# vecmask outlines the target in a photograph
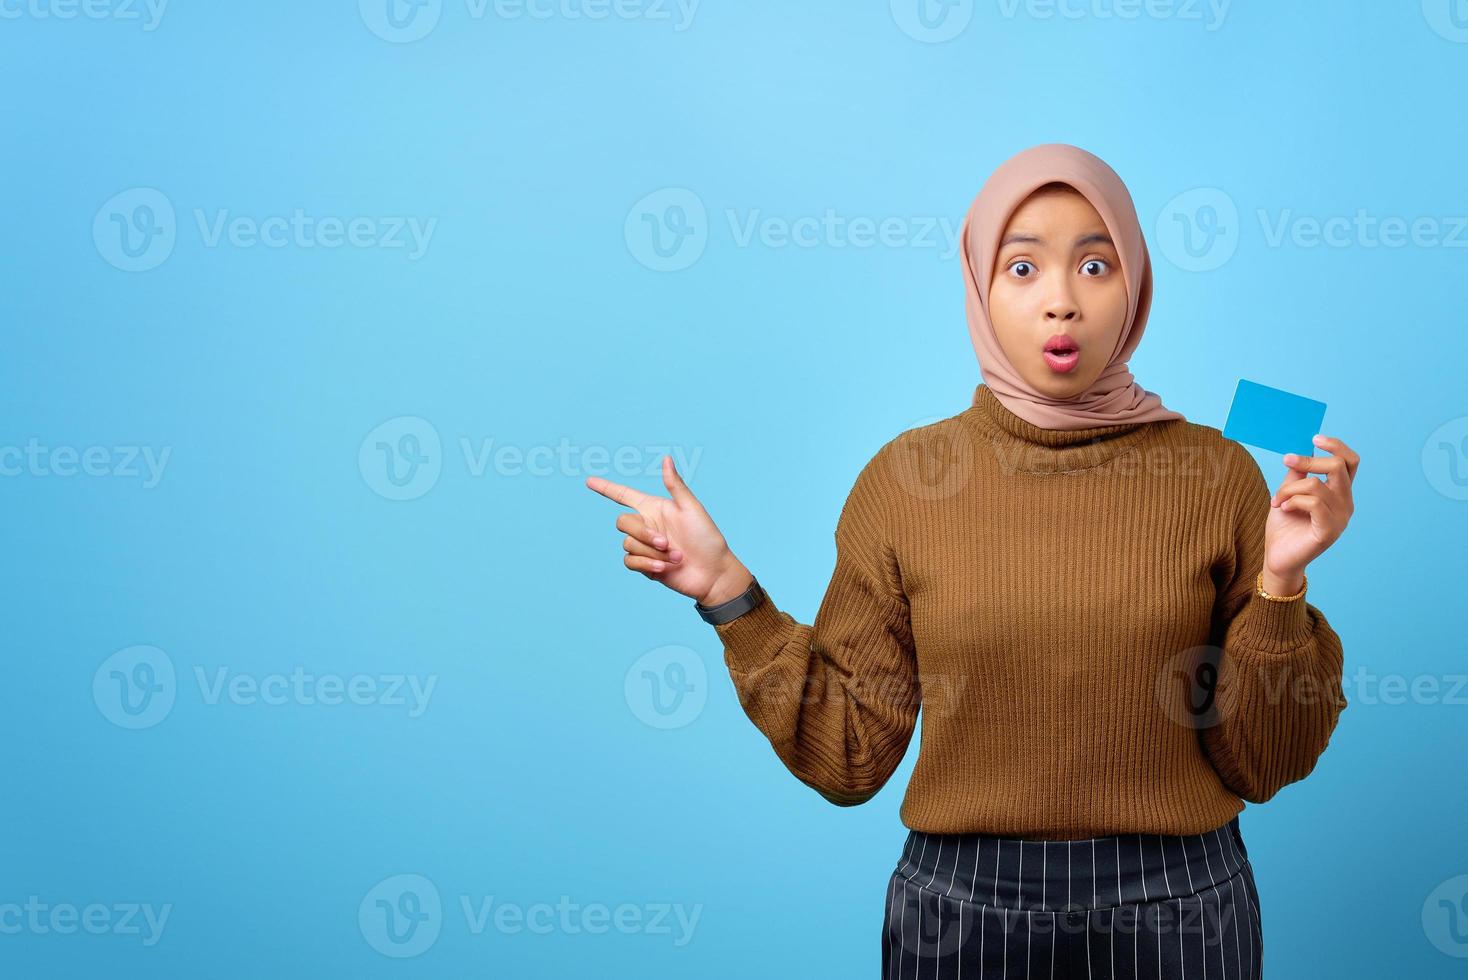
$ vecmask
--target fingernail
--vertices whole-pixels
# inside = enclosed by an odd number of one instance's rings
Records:
[[[1325,437],[1321,434],[1317,434],[1312,437],[1312,441],[1316,444],[1320,444],[1325,441]]]
[[[676,563],[681,562],[682,554],[680,550],[674,550],[670,552],[670,559]]]
[[[1298,458],[1296,454],[1288,453],[1283,456],[1283,461],[1287,463],[1291,463],[1295,462]]]

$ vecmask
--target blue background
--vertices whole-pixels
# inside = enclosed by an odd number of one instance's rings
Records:
[[[901,430],[964,410],[979,376],[965,325],[957,257],[924,223],[954,228],[993,166],[1034,142],[1071,141],[1105,158],[1130,186],[1154,252],[1157,298],[1132,373],[1190,419],[1221,428],[1241,376],[1327,402],[1325,426],[1362,454],[1352,527],[1310,570],[1311,594],[1346,642],[1348,709],[1316,773],[1241,818],[1261,886],[1269,976],[1460,976],[1468,949],[1436,898],[1464,904],[1466,785],[1449,770],[1468,716],[1461,620],[1468,408],[1462,395],[1463,169],[1468,39],[1442,4],[1239,3],[1120,18],[1111,2],[1071,0],[1072,17],[992,1],[954,10],[956,36],[934,42],[885,1],[701,2],[687,24],[637,3],[633,17],[475,15],[465,0],[444,0],[431,32],[403,42],[371,2],[171,3],[154,29],[121,15],[62,17],[43,0],[8,0],[0,27],[4,289],[0,448],[105,449],[111,476],[11,461],[1,484],[6,680],[0,687],[8,790],[0,818],[0,903],[170,905],[162,936],[0,931],[0,972],[8,976],[746,976],[871,976],[876,970],[884,889],[904,837],[896,815],[915,753],[869,805],[839,810],[790,777],[736,703],[715,635],[685,600],[623,569],[617,506],[582,486],[593,472],[659,493],[658,455],[673,446],[690,484],[782,607],[808,623],[828,582],[838,507],[870,454]],[[258,220],[299,210],[312,217],[437,220],[427,249],[209,243],[197,214]],[[398,704],[253,703],[200,690],[222,667],[229,676],[362,675],[384,701],[392,674],[435,680],[425,711]],[[472,929],[459,902],[529,905],[680,906],[699,917],[687,943],[673,930]],[[441,899],[437,939],[410,958],[387,957],[359,907],[396,874],[421,875]],[[137,644],[156,647],[176,671],[167,713],[148,728],[122,728],[108,658]],[[744,221],[824,216],[896,220],[900,241],[863,247],[827,232],[813,246],[739,241]],[[1437,222],[1439,238],[1390,248],[1353,229],[1339,245],[1312,244],[1299,220],[1354,216]],[[135,188],[156,190],[176,213],[144,271],[128,271],[112,215],[142,222]],[[662,203],[683,188],[707,211],[669,272],[638,229],[683,227]],[[476,469],[470,447],[576,450],[535,472],[506,457]],[[695,689],[686,703],[641,685],[669,648]],[[1437,681],[1437,695],[1391,699],[1353,676]],[[120,465],[125,446],[170,453],[155,485]],[[620,472],[589,468],[582,451],[627,448]],[[1257,454],[1272,487],[1284,476],[1278,456]]]

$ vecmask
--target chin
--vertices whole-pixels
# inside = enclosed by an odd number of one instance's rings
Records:
[[[1034,387],[1048,397],[1056,399],[1068,399],[1079,395],[1087,390],[1094,379],[1074,372],[1067,374],[1059,374],[1050,369],[1047,364],[1041,364],[1037,373],[1031,375],[1029,380]]]

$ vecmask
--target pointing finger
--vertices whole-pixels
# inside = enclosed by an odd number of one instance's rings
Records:
[[[647,495],[633,488],[596,476],[590,476],[584,481],[587,487],[614,501],[633,508],[638,508],[648,499]]]

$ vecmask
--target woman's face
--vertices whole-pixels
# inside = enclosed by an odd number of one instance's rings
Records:
[[[1011,215],[1002,237],[988,297],[990,317],[1005,355],[1026,382],[1049,397],[1063,399],[1083,394],[1107,366],[1125,324],[1128,297],[1119,257],[1100,215],[1083,195],[1070,188],[1035,191]]]

